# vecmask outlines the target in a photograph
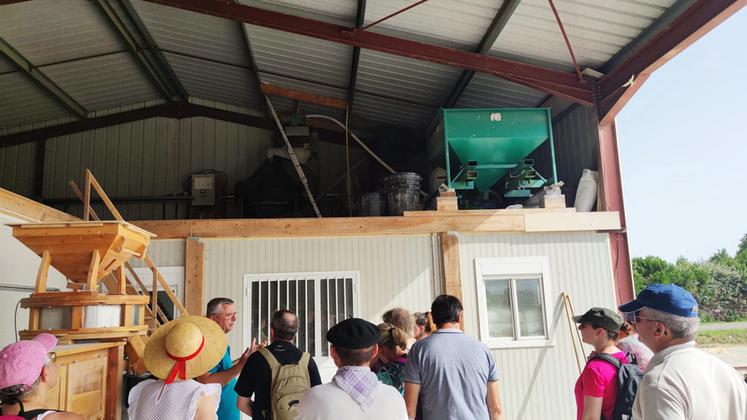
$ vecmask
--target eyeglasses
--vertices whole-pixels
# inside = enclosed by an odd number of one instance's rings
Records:
[[[51,352],[47,354],[47,359],[49,363],[55,363],[57,358],[57,356],[55,352]]]
[[[636,324],[640,323],[641,320],[645,320],[655,322],[659,322],[659,320],[643,317],[639,316],[641,315],[636,314],[634,318],[634,320]]]

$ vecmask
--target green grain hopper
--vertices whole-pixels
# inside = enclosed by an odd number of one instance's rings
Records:
[[[526,109],[442,109],[439,124],[430,145],[430,160],[445,165],[448,186],[457,190],[475,190],[481,193],[485,192],[505,176],[504,197],[529,197],[533,190],[556,182],[557,178],[555,165],[550,108],[528,108]],[[552,163],[551,179],[544,179],[533,167],[533,161],[526,158],[545,141],[549,141],[550,159]]]

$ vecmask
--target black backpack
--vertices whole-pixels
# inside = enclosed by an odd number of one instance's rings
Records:
[[[603,360],[613,365],[618,371],[617,377],[618,391],[611,419],[603,419],[606,420],[631,420],[633,405],[640,381],[642,380],[643,374],[639,367],[635,358],[632,354],[628,353],[627,357],[630,363],[621,363],[620,360],[608,354],[597,354],[591,359],[598,359]]]

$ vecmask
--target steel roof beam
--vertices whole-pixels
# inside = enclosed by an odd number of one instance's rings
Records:
[[[350,113],[352,113],[352,109],[354,100],[360,56],[360,48],[354,46],[349,77],[347,101]],[[360,28],[364,25],[365,18],[366,0],[358,0],[356,20],[356,28]]]
[[[66,92],[56,84],[6,41],[0,37],[0,52],[6,56],[12,61],[29,77],[49,95],[59,102],[66,108],[81,118],[86,118],[88,111],[82,106]]]
[[[503,3],[490,25],[478,46],[476,52],[480,54],[485,54],[490,50],[518,6],[521,0],[508,0]],[[454,107],[476,73],[474,70],[464,70],[461,74],[444,105],[444,107],[449,108]]]
[[[182,102],[174,102],[96,117],[20,132],[0,136],[0,148],[66,135],[157,117],[181,119],[200,116],[254,127],[270,129],[274,128],[272,122],[262,117]]]
[[[262,82],[259,74],[259,70],[256,63],[251,45],[249,34],[243,22],[238,21],[239,29],[245,49],[248,55],[250,72],[257,86],[256,95],[257,93],[258,98],[262,98],[264,94],[261,89]],[[262,108],[267,112],[266,107],[266,103],[260,99]],[[234,0],[234,4],[238,4],[240,0]]]
[[[164,99],[168,101],[172,101],[176,98],[177,94],[169,84],[168,77],[141,47],[141,43],[134,33],[131,32],[124,20],[128,20],[128,16],[121,16],[108,0],[95,0],[99,8],[108,19],[115,30],[136,59],[142,71],[147,74],[154,87],[159,90]]]
[[[686,10],[656,35],[652,36],[648,41],[639,46],[637,50],[620,63],[614,66],[598,83],[599,115],[601,121],[608,113],[612,118],[617,113],[648,76],[666,62],[747,4],[747,0],[697,0]]]
[[[573,73],[562,72],[520,62],[410,40],[356,29],[320,21],[281,13],[241,4],[196,0],[147,0],[147,1],[251,24],[331,41],[406,57],[492,74],[529,87],[568,98],[578,103],[593,104],[594,100],[591,85],[583,81],[579,81]]]
[[[189,95],[181,83],[170,65],[158,47],[146,26],[129,0],[119,0],[126,18],[133,24],[145,48],[140,51],[150,58],[147,59],[158,69],[159,76],[169,87],[170,93],[176,95],[178,100],[184,102],[188,101]]]

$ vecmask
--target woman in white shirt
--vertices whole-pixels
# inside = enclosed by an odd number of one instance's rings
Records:
[[[207,318],[198,316],[187,316],[167,323],[158,328],[148,340],[144,353],[145,366],[158,380],[151,379],[141,382],[131,390],[128,399],[129,404],[128,413],[129,418],[135,420],[215,420],[221,391],[221,384],[201,384],[192,379],[207,372],[218,363],[225,353],[227,344],[225,334],[215,322]]]

